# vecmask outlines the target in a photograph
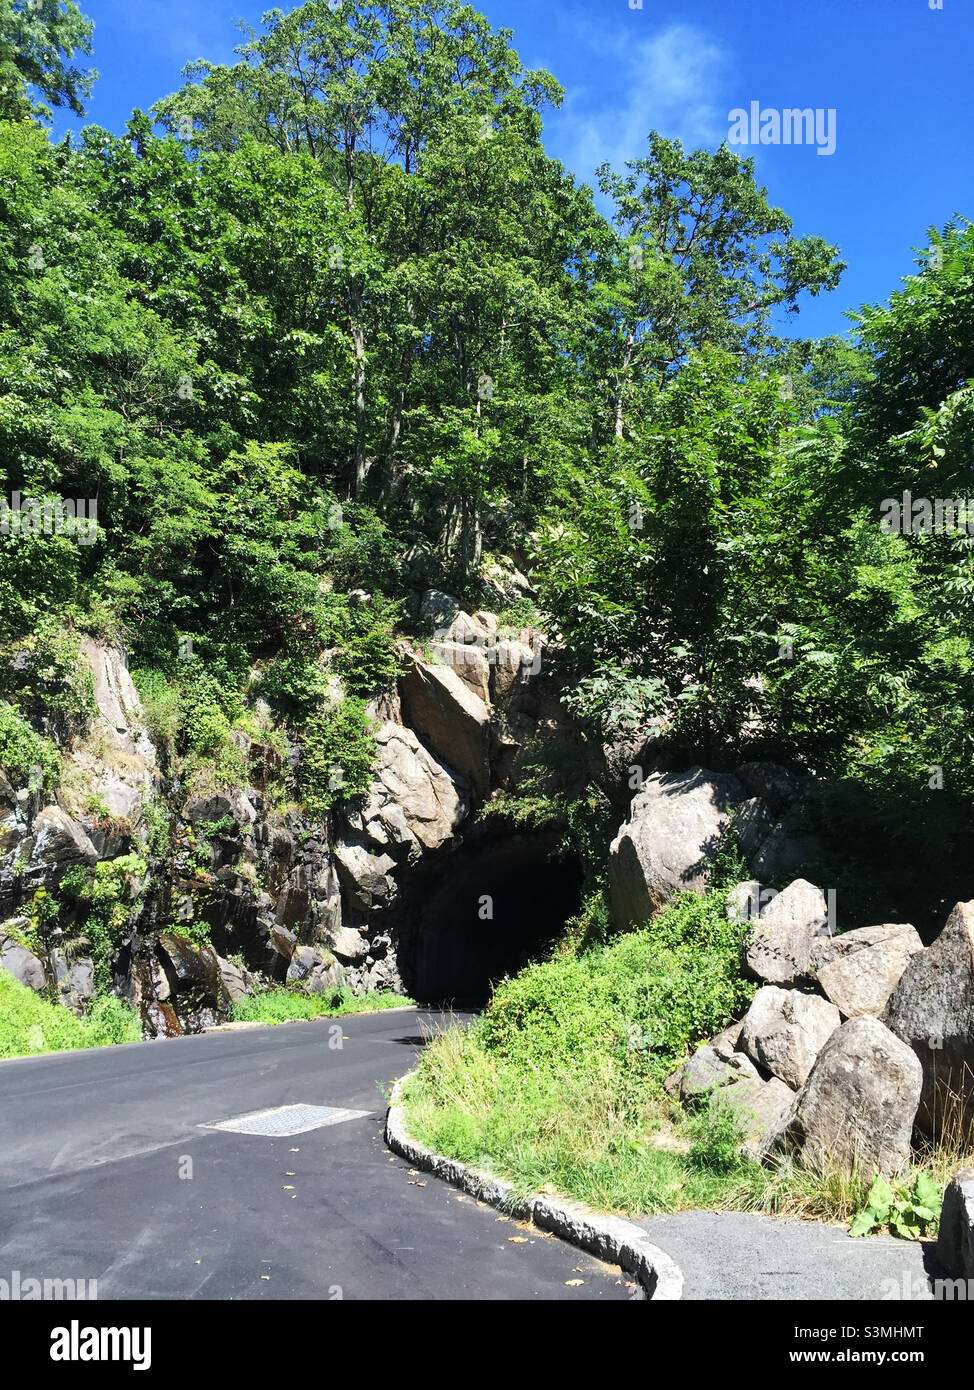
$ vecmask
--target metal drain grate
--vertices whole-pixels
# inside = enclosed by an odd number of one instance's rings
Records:
[[[370,1112],[357,1110],[301,1104],[292,1104],[250,1113],[202,1126],[206,1128],[264,1136],[288,1136],[349,1120],[366,1117]]]

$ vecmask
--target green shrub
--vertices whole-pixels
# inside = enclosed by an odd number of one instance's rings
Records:
[[[315,819],[322,819],[336,802],[365,793],[371,781],[375,758],[374,724],[367,715],[364,701],[351,695],[334,708],[321,714],[307,724],[303,730],[301,758],[298,775],[300,797],[310,816]]]
[[[112,996],[97,998],[89,1005],[87,1017],[79,1019],[63,1005],[53,1004],[22,985],[5,972],[0,971],[0,1059],[70,1049],[83,1048],[138,1041],[141,1035],[140,1025],[133,1011],[125,1004]]]
[[[0,766],[17,789],[26,786],[33,791],[51,792],[59,781],[61,769],[60,753],[53,741],[36,733],[22,716],[10,704],[0,704]]]

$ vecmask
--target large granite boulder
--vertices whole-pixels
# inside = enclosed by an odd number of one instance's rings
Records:
[[[782,1141],[794,1114],[797,1094],[776,1076],[767,1080],[744,1077],[722,1088],[719,1092],[720,1101],[736,1115],[743,1134],[742,1153],[757,1163]]]
[[[798,1103],[788,1138],[800,1147],[805,1164],[817,1170],[833,1168],[848,1172],[857,1169],[866,1180],[877,1170],[889,1179],[909,1166],[911,1137],[923,1080],[920,1063],[915,1053],[876,1018],[861,1016],[845,1023],[830,1036],[819,1054]]]
[[[811,967],[818,985],[847,1019],[863,1015],[880,1016],[912,957],[923,950],[923,943],[915,929],[909,924],[884,924],[854,930],[815,942],[811,954]]]
[[[739,1046],[752,1060],[797,1091],[804,1085],[823,1046],[841,1022],[839,1010],[834,1004],[818,996],[766,985],[757,991],[742,1025]]]
[[[709,866],[734,808],[746,798],[742,784],[731,775],[712,772],[698,766],[686,772],[658,774],[649,777],[631,803],[629,818],[610,845],[609,870],[610,903],[614,922],[619,927],[646,921],[679,889],[705,890]]]
[[[917,1123],[926,1134],[962,1131],[969,1139],[974,1133],[974,901],[956,904],[939,936],[927,949],[912,955],[889,999],[883,1016],[887,1026],[917,1054],[923,1071],[923,1089]]]
[[[751,977],[774,985],[791,986],[809,978],[814,943],[829,932],[828,906],[825,894],[813,884],[799,878],[790,884],[764,907],[748,931],[744,945],[744,969]]]

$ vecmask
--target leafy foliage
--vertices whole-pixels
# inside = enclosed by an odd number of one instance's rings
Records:
[[[864,1206],[856,1213],[849,1231],[850,1236],[856,1237],[887,1231],[902,1238],[918,1240],[929,1234],[935,1234],[940,1217],[942,1189],[927,1172],[920,1170],[909,1187],[894,1179],[891,1183],[878,1173],[868,1192]]]

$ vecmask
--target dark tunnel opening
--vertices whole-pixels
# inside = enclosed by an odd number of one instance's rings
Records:
[[[460,849],[440,866],[437,879],[429,883],[425,900],[416,903],[412,915],[413,935],[411,992],[419,1002],[481,1008],[487,1001],[494,983],[542,956],[548,944],[560,935],[568,918],[579,912],[583,873],[575,857],[553,857],[550,837],[514,837],[498,844]]]

